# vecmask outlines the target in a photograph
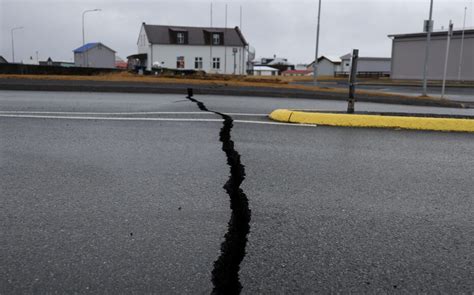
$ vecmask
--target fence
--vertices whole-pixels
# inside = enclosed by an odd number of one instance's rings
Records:
[[[99,68],[77,67],[64,67],[60,66],[38,65],[17,64],[13,63],[8,63],[4,64],[0,64],[0,74],[17,74],[21,75],[23,74],[46,75],[95,75],[105,73],[111,73],[124,71],[124,70],[112,68]]]
[[[360,71],[358,72],[357,73],[357,77],[362,78],[375,78],[386,77],[390,77],[390,72],[386,72],[380,71],[379,72],[375,71],[363,71],[365,72]],[[350,73],[348,72],[335,72],[334,75],[334,77],[349,77]]]

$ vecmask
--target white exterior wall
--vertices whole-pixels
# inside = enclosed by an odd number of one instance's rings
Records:
[[[385,60],[369,60],[359,59],[357,65],[357,71],[360,72],[390,72],[391,70],[391,62],[389,59]]]
[[[145,54],[143,53],[149,54],[150,49],[150,45],[145,32],[144,26],[142,25],[138,40],[137,44],[138,48],[138,53],[141,54]]]
[[[334,76],[335,69],[335,65],[331,62],[324,58],[320,61],[318,63],[318,68],[317,66],[318,74],[316,75],[321,76]]]
[[[260,70],[254,70],[253,73],[254,76],[276,76],[278,75],[278,71],[276,70],[277,71]]]
[[[390,72],[391,70],[391,60],[387,59],[388,60],[374,60],[362,58],[358,60],[357,65],[357,72]],[[340,68],[341,69],[337,71],[340,71],[349,73],[351,70],[351,60],[349,59],[343,59]]]
[[[212,46],[212,58],[220,58],[220,69],[218,70],[212,69],[211,52],[210,46],[184,45],[153,45],[151,50],[145,46],[139,47],[139,53],[148,53],[148,64],[147,69],[151,71],[151,65],[156,62],[160,63],[164,62],[162,67],[173,69],[177,69],[177,57],[184,56],[185,61],[185,65],[184,69],[189,70],[195,70],[195,57],[202,57],[203,66],[202,70],[207,73],[234,74],[234,63],[233,48],[237,48],[239,50],[236,54],[236,67],[235,74],[246,75],[246,67],[247,55],[244,47],[235,47],[227,46],[227,54],[224,46]]]
[[[96,46],[82,53],[74,53],[74,60],[75,66],[80,67],[107,68],[115,68],[115,52],[105,47],[101,46]]]
[[[351,60],[349,59],[342,59],[341,63],[341,67],[340,68],[342,72],[350,72],[351,70]]]
[[[425,54],[426,37],[416,37],[418,38],[393,39],[392,58],[392,79],[422,79]],[[433,80],[442,80],[443,76],[447,41],[447,36],[436,36],[431,39],[428,66],[427,78]],[[474,81],[474,34],[466,35],[464,40],[463,59],[463,63],[461,75],[461,80]],[[447,80],[457,80],[459,67],[459,60],[461,49],[461,36],[455,35],[451,40],[448,62],[447,75]]]

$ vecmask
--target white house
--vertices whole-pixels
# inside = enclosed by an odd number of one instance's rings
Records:
[[[201,70],[208,73],[229,74],[246,74],[248,53],[248,45],[239,28],[216,28],[194,27],[151,25],[143,23],[140,32],[137,44],[139,54],[132,57],[140,59],[140,64],[143,64],[149,70],[156,66],[172,69],[193,70]]]
[[[359,56],[357,64],[357,72],[360,76],[360,74],[370,74],[384,76],[389,76],[391,71],[391,58],[379,57],[363,57]],[[351,72],[351,63],[352,55],[353,54],[349,53],[340,57],[341,61],[341,68],[340,72],[347,74]]]
[[[334,76],[336,72],[340,72],[341,70],[341,60],[339,57],[329,56],[323,55],[318,58],[318,76]],[[313,70],[314,61],[308,66],[308,70]]]
[[[266,66],[254,66],[253,69],[253,75],[256,76],[277,76],[279,71],[278,69]]]

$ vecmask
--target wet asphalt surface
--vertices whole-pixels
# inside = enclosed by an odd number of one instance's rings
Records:
[[[199,108],[182,95],[170,95],[22,92],[1,91],[0,96],[0,260],[0,293],[209,293],[213,290],[212,271],[226,233],[230,216],[229,197],[223,187],[231,174],[218,136],[223,123],[219,121],[166,121],[124,120],[120,118],[220,119],[216,114],[198,114]],[[470,134],[371,129],[270,125],[235,121],[230,133],[245,169],[245,179],[240,187],[248,198],[251,216],[245,256],[240,266],[240,281],[244,294],[261,293],[470,293],[474,291],[474,155],[474,136]],[[194,96],[211,110],[232,114],[233,120],[267,122],[264,114],[281,107],[344,110],[345,103],[301,99]],[[446,109],[359,103],[356,109],[376,111],[408,111],[472,115],[474,110]],[[64,116],[59,118],[1,117],[17,111],[32,116],[36,112],[56,112],[42,115]],[[65,119],[86,115],[97,119]],[[134,114],[129,112],[170,112],[174,113]],[[57,112],[82,112],[72,115]]]

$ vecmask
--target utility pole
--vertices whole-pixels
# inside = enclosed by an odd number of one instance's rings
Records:
[[[441,98],[444,98],[445,90],[446,79],[448,63],[449,56],[449,52],[451,37],[453,33],[453,25],[450,19],[448,34],[447,36],[447,40],[446,53],[445,60],[444,69],[442,87],[442,91]]]
[[[210,38],[210,68],[209,72],[211,72],[213,68],[212,52],[213,34],[212,30],[211,29]],[[210,26],[212,29],[213,25],[213,4],[211,1],[210,6]]]
[[[15,27],[11,29],[11,33],[12,49],[12,63],[15,63],[14,46],[14,31],[19,30],[25,28],[23,27]]]
[[[318,60],[318,56],[319,42],[320,24],[321,4],[321,0],[319,0],[318,12],[317,23],[316,43],[315,56],[315,60],[313,66],[313,81],[315,86],[317,85],[318,65],[317,66]]]
[[[224,60],[224,73],[227,74],[227,44],[225,41],[227,33],[227,28],[228,24],[227,23],[228,9],[228,5],[226,2],[225,7],[225,22],[224,39],[224,47],[225,51]]]
[[[240,29],[242,32],[242,6],[240,6]]]
[[[87,10],[83,11],[82,16],[82,44],[84,47],[85,43],[85,28],[84,24],[85,14],[90,12],[94,12],[101,11],[101,9],[94,9],[90,10]],[[88,67],[87,60],[87,52],[86,50],[84,57],[83,65],[84,63],[86,67]]]
[[[465,7],[464,16],[463,27],[462,32],[460,54],[459,60],[458,77],[458,81],[461,81],[461,79],[462,66],[463,54],[464,40],[466,21],[466,17],[467,7]]]
[[[423,96],[427,96],[427,76],[428,64],[429,50],[431,38],[431,33],[433,29],[432,12],[433,14],[433,0],[430,0],[430,5],[429,20],[424,22],[424,31],[427,32],[427,37],[425,51],[424,69],[423,72],[423,90],[422,94]]]
[[[349,97],[348,104],[347,113],[351,114],[354,113],[355,105],[355,87],[357,72],[357,67],[359,50],[358,49],[354,49],[352,55],[351,67],[351,71],[349,85]]]
[[[245,57],[245,47],[244,45],[244,49],[239,49],[239,65],[240,69],[239,72],[240,74],[244,74],[243,69],[244,69]],[[240,9],[240,30],[243,34],[243,28],[242,30],[243,22],[243,9],[241,4]]]

